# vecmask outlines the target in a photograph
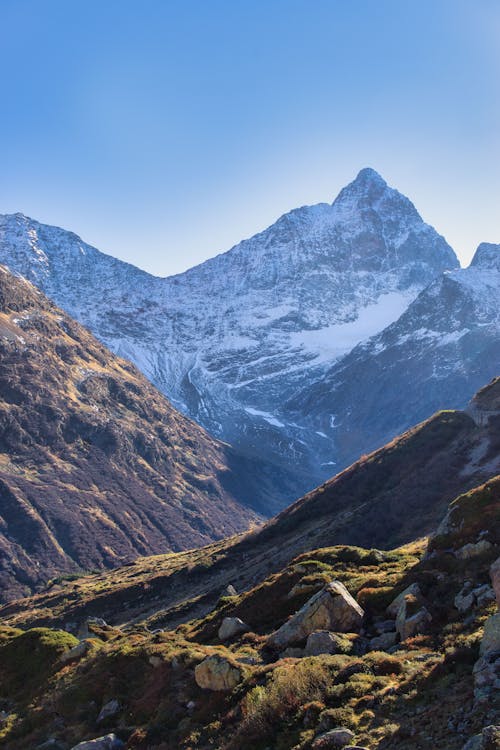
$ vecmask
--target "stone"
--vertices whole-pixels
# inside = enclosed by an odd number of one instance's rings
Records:
[[[218,638],[222,641],[227,641],[242,633],[247,632],[249,629],[247,625],[238,617],[225,617],[218,631]]]
[[[392,647],[396,644],[397,640],[397,634],[394,630],[394,632],[387,632],[375,637],[370,640],[369,645],[370,650],[377,650],[384,651]]]
[[[500,651],[500,612],[488,618],[485,623],[483,635],[480,646],[480,654],[482,655],[493,652]]]
[[[405,599],[405,597],[411,595],[419,602],[423,604],[425,600],[422,594],[418,583],[413,583],[409,586],[396,597],[387,608],[386,612],[391,618],[396,618],[402,604]]]
[[[36,750],[66,750],[67,745],[62,743],[54,738],[49,738],[49,739],[40,744],[36,746]]]
[[[475,543],[468,543],[454,552],[456,557],[461,560],[467,560],[481,555],[491,550],[493,546],[491,543],[483,539]]]
[[[463,750],[498,750],[500,747],[500,726],[494,725],[490,725],[483,728],[482,732],[470,738],[463,748]]]
[[[322,734],[315,738],[312,744],[313,750],[336,750],[350,745],[354,737],[354,733],[346,727],[338,727]]]
[[[86,741],[84,741],[72,747],[71,750],[120,750],[125,747],[125,744],[113,733]]]
[[[409,616],[407,600],[405,599],[401,605],[396,621],[396,630],[402,642],[418,634],[426,632],[429,623],[432,619],[431,615],[425,607],[422,607],[415,613]]]
[[[163,661],[162,657],[161,657],[157,655],[151,655],[148,660],[149,664],[155,668],[156,668],[162,665]]]
[[[384,620],[374,624],[374,628],[375,632],[379,635],[385,633],[395,631],[395,620]]]
[[[457,610],[462,613],[467,611],[472,608],[474,603],[475,597],[473,592],[469,590],[464,590],[464,586],[459,593],[455,596],[454,601],[454,605]]]
[[[494,589],[488,584],[486,584],[473,590],[474,597],[475,596],[478,607],[483,607],[488,605],[496,600]]]
[[[104,619],[97,617],[88,617],[80,626],[78,630],[77,636],[80,640],[87,639],[91,634],[91,630],[89,629],[89,625],[92,626],[93,625],[99,627],[107,627],[107,623]]]
[[[490,575],[492,582],[493,588],[495,593],[497,604],[500,609],[500,557],[498,557],[496,561],[491,565],[490,570]]]
[[[319,585],[311,584],[306,584],[301,582],[297,582],[287,594],[287,599],[291,599],[297,596],[305,594],[310,594],[317,591]]]
[[[359,632],[365,612],[339,581],[332,581],[307,601],[300,610],[296,613],[276,631],[269,636],[267,643],[272,648],[281,649],[304,640],[310,633],[320,630],[327,630],[337,632]]]
[[[65,652],[60,656],[60,661],[63,663],[67,663],[67,662],[82,658],[88,651],[91,645],[91,641],[85,639],[83,640],[72,648]]]
[[[241,669],[226,658],[218,654],[214,654],[206,658],[195,667],[195,679],[197,684],[200,688],[215,691],[229,691],[242,681],[243,674]]]
[[[120,705],[117,699],[112,699],[105,704],[102,708],[97,718],[97,723],[104,721],[108,718],[115,715],[120,711]]]
[[[323,654],[334,654],[343,652],[344,643],[344,639],[335,634],[328,631],[315,631],[308,636],[305,649],[305,656],[315,656]]]
[[[305,651],[303,648],[293,647],[289,647],[282,651],[279,655],[281,659],[288,658],[303,658],[305,655]]]
[[[222,596],[237,596],[237,592],[235,588],[232,584],[230,584],[222,591]]]
[[[482,702],[488,701],[491,695],[500,690],[500,652],[493,652],[480,657],[473,667],[474,689],[475,701]]]

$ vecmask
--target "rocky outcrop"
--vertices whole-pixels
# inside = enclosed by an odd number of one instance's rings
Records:
[[[322,590],[309,599],[300,610],[293,615],[289,620],[276,631],[269,636],[267,643],[271,648],[281,649],[304,640],[313,632],[319,630],[326,630],[336,632],[356,632],[360,629],[364,615],[364,611],[349,593],[343,584],[338,581],[333,581],[325,586]]]
[[[418,634],[425,633],[432,619],[432,617],[426,607],[421,607],[417,609],[418,604],[411,596],[407,596],[401,605],[396,620],[396,631],[401,641],[404,641]]]
[[[330,654],[341,653],[346,650],[346,639],[328,631],[317,631],[310,634],[307,639],[305,650],[305,656],[315,656],[323,654]]]
[[[491,579],[497,602],[498,607],[500,608],[500,556],[492,565],[490,569],[490,573]]]
[[[312,744],[313,750],[338,750],[351,744],[355,735],[350,729],[343,727],[338,727],[322,734],[315,738]]]
[[[72,750],[120,750],[125,747],[125,743],[118,738],[114,733],[113,733],[86,741],[84,741],[70,749]]]
[[[417,601],[423,604],[424,600],[418,583],[412,583],[399,594],[390,604],[387,608],[387,613],[391,618],[396,618],[406,597],[411,595]]]
[[[225,657],[217,654],[208,657],[196,666],[195,671],[195,679],[198,686],[203,689],[215,691],[230,691],[242,680],[243,674],[242,669]]]

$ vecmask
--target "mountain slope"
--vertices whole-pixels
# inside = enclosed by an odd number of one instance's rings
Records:
[[[295,414],[308,413],[309,427],[321,430],[331,441],[341,466],[355,459],[363,442],[365,451],[378,447],[381,440],[387,441],[407,427],[408,421],[417,422],[427,417],[429,412],[441,408],[462,408],[481,384],[500,373],[500,245],[481,244],[469,267],[444,274],[433,282],[421,293],[396,322],[374,337],[361,344],[315,382],[310,382],[283,407],[291,421]]]
[[[295,409],[293,420],[279,415],[279,407],[321,376],[356,345],[396,320],[418,293],[445,270],[458,267],[458,259],[442,237],[423,221],[410,201],[388,185],[375,171],[365,168],[332,204],[301,207],[281,217],[272,227],[226,252],[178,276],[160,280],[89,247],[73,234],[32,221],[19,214],[0,218],[0,260],[35,283],[64,309],[89,328],[115,352],[132,360],[178,407],[212,432],[251,456],[273,461],[293,476],[298,490],[286,497],[289,501],[330,474],[334,457],[330,440],[319,427],[310,427],[305,414]],[[361,447],[370,438],[360,436]]]
[[[16,625],[47,624],[53,626],[69,621],[79,621],[88,615],[103,617],[112,624],[147,619],[153,627],[172,627],[194,617],[205,616],[216,604],[221,594],[230,582],[239,591],[244,591],[285,566],[296,556],[315,548],[346,544],[387,549],[427,535],[437,526],[450,501],[459,494],[500,474],[500,377],[478,392],[469,407],[469,412],[442,412],[412,429],[381,449],[365,457],[298,501],[262,527],[246,535],[219,542],[209,547],[173,556],[140,559],[130,568],[113,571],[75,582],[71,600],[64,586],[39,594],[28,601],[16,602],[0,609],[0,617]]]
[[[258,518],[255,508],[269,504],[268,494],[277,495],[272,471],[261,471],[230,448],[207,435],[203,429],[174,410],[167,400],[129,363],[114,356],[87,331],[50,302],[30,284],[0,267],[0,578],[2,598],[23,594],[57,574],[113,566],[141,555],[198,546],[245,529]]]

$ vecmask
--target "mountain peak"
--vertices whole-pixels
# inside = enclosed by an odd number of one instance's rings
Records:
[[[369,167],[364,167],[366,168],[361,169],[352,184],[354,185],[365,186],[374,185],[387,186],[386,182],[377,171]]]
[[[471,262],[471,267],[486,269],[492,269],[500,270],[500,244],[486,243],[481,243],[478,247]]]

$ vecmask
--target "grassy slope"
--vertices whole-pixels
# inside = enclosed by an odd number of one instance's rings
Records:
[[[467,738],[493,719],[494,704],[473,705],[472,671],[485,618],[495,610],[494,604],[474,608],[469,617],[459,614],[452,601],[467,579],[477,586],[488,581],[488,566],[497,555],[500,543],[500,477],[460,497],[451,505],[446,532],[431,539],[430,554],[421,557],[426,545],[421,540],[381,555],[358,547],[337,546],[307,551],[245,593],[222,599],[212,613],[170,631],[152,633],[140,625],[128,628],[96,627],[87,657],[63,666],[58,654],[73,644],[72,636],[52,630],[19,631],[4,625],[0,631],[0,686],[9,717],[0,731],[0,745],[8,750],[34,746],[51,735],[69,744],[113,730],[127,740],[127,747],[139,750],[178,750],[220,748],[238,750],[308,750],[319,726],[343,724],[352,728],[359,744],[382,750],[411,750],[430,745],[448,750],[459,750]],[[291,615],[309,595],[335,576],[362,601],[367,613],[366,629],[376,616],[383,616],[387,603],[409,583],[418,582],[433,618],[428,634],[411,639],[394,654],[373,652],[357,657],[355,636],[347,636],[345,654],[297,659],[277,659],[264,648],[265,635]],[[244,682],[228,694],[201,691],[194,682],[193,668],[207,653],[222,653],[235,663],[243,657]],[[225,615],[244,616],[253,630],[227,647],[217,642],[216,629]],[[494,547],[473,560],[458,561],[452,550],[475,540],[482,531]],[[112,698],[120,701],[120,711],[101,725],[95,723],[101,706]],[[18,679],[25,667],[30,679]]]

